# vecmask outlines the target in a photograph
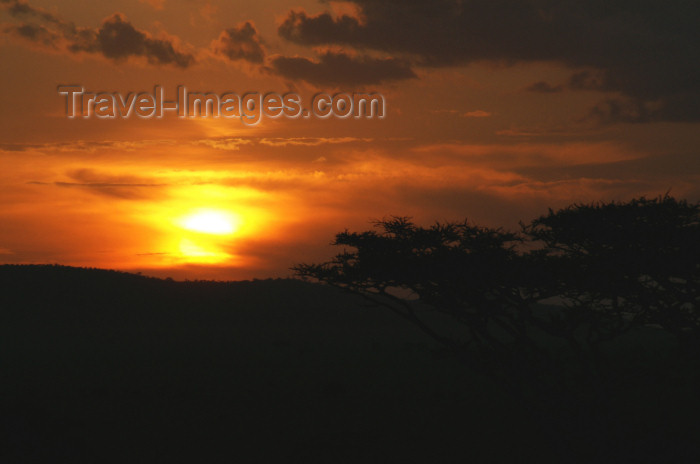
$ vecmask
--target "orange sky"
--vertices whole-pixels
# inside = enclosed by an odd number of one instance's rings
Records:
[[[371,220],[391,215],[412,216],[420,223],[468,218],[477,224],[516,227],[518,222],[573,202],[624,200],[641,195],[670,194],[699,201],[700,79],[695,11],[682,11],[653,2],[611,2],[620,8],[609,10],[595,2],[469,1],[242,2],[204,0],[32,1],[0,0],[0,263],[49,263],[122,269],[178,278],[242,279],[289,275],[292,264],[330,258],[333,235],[345,229],[367,229]],[[381,92],[387,100],[387,117],[381,120],[264,120],[252,128],[236,120],[212,119],[67,119],[57,85],[79,84],[92,91],[127,92],[149,91],[157,84],[173,95],[178,85],[209,92],[297,92],[306,98],[317,92]]]

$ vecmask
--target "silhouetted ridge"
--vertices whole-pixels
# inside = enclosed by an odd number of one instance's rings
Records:
[[[297,265],[297,273],[332,285],[285,279],[237,282],[177,282],[112,271],[54,266],[0,266],[0,362],[2,373],[0,462],[106,462],[120,462],[226,462],[253,455],[241,462],[408,463],[447,462],[700,463],[700,414],[698,353],[700,346],[700,205],[665,197],[573,206],[536,218],[516,233],[459,222],[420,227],[401,216],[377,222],[378,230],[337,234],[335,243],[345,248],[328,263]]]

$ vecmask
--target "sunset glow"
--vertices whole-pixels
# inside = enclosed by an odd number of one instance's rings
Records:
[[[198,243],[190,239],[183,238],[179,244],[179,250],[182,261],[189,263],[204,264],[217,264],[231,260],[232,256],[218,249],[214,243]]]
[[[225,1],[93,2],[38,0],[0,2],[0,48],[4,62],[0,141],[0,256],[7,263],[49,263],[122,269],[160,276],[232,279],[285,276],[296,262],[323,260],[335,232],[367,228],[371,221],[393,215],[410,216],[418,223],[467,219],[478,224],[518,228],[518,222],[571,203],[658,195],[670,190],[678,197],[700,200],[699,111],[693,103],[700,92],[697,50],[657,44],[691,43],[697,26],[692,17],[669,8],[669,21],[660,21],[658,11],[640,6],[602,17],[585,5],[568,16],[547,5],[535,10],[527,1],[515,19],[495,3],[461,2],[453,9],[421,1],[397,15],[395,2],[266,2],[245,7]],[[154,109],[151,104],[175,101],[186,86],[188,102],[205,104],[208,92],[225,112],[226,95],[236,95],[259,106],[266,94],[298,95],[291,112],[275,118],[277,100],[266,101],[266,117],[250,117],[179,116],[179,110]],[[298,110],[319,95],[335,96],[377,94],[384,98],[383,118],[370,119],[341,114],[307,118]],[[644,60],[633,59],[635,46],[648,55]],[[639,23],[649,26],[637,35]],[[65,113],[72,104],[75,118]]]
[[[187,230],[208,234],[219,235],[232,235],[239,227],[240,219],[228,212],[213,210],[208,210],[204,209],[190,214],[181,219],[180,223],[183,228]]]

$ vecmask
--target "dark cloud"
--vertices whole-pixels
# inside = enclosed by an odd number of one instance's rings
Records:
[[[168,184],[156,183],[152,182],[148,179],[145,179],[134,176],[116,176],[104,174],[88,169],[79,169],[68,172],[67,175],[72,181],[68,182],[64,181],[46,182],[33,181],[27,183],[33,185],[54,186],[66,188],[77,188],[84,189],[96,194],[100,195],[125,199],[142,199],[151,196],[142,189],[163,187]]]
[[[98,195],[129,200],[138,200],[152,197],[144,193],[143,188],[154,187],[158,187],[158,185],[144,184],[119,184],[97,183],[56,182],[51,183],[39,182],[28,182],[32,185],[50,185],[65,188],[78,188],[87,190]]]
[[[262,63],[264,59],[265,55],[261,40],[254,26],[251,22],[245,22],[237,27],[231,28],[222,32],[218,39],[212,43],[212,48],[214,52],[225,56],[231,60],[245,60],[254,63]]]
[[[528,86],[525,90],[530,92],[541,93],[555,93],[563,91],[563,86],[559,85],[554,86],[544,81],[540,81],[532,84]]]
[[[65,50],[71,53],[78,53],[82,52],[98,54],[116,61],[134,57],[142,57],[152,64],[164,64],[187,68],[196,61],[191,53],[181,50],[174,38],[154,38],[147,32],[139,30],[132,25],[123,14],[116,13],[104,20],[100,27],[96,29],[80,27],[69,21],[64,20],[42,9],[33,7],[26,3],[15,0],[0,0],[0,4],[14,17],[27,21],[19,24],[11,24],[4,27],[4,32],[13,34],[31,42],[46,47]]]
[[[4,6],[11,15],[17,17],[26,17],[37,18],[50,23],[59,24],[63,24],[64,21],[47,11],[41,8],[32,7],[28,3],[16,0],[0,0],[0,4],[3,4]]]
[[[152,38],[148,33],[137,30],[123,15],[117,13],[106,19],[94,35],[94,40],[90,41],[90,34],[86,34],[87,41],[76,41],[74,49],[76,50],[95,51],[101,52],[105,57],[113,59],[121,59],[133,56],[145,57],[152,64],[173,64],[180,67],[186,68],[194,62],[194,58],[191,54],[176,50],[172,40]]]
[[[7,25],[3,28],[3,32],[15,35],[48,48],[56,48],[56,44],[60,37],[60,35],[41,25],[26,23],[27,24],[15,25]]]
[[[604,77],[602,72],[594,72],[587,70],[581,71],[572,74],[569,81],[569,86],[576,90],[603,90],[605,86],[604,81]]]
[[[653,102],[656,109],[637,120],[625,116],[621,120],[634,121],[700,121],[700,105],[676,105],[685,101],[696,102],[700,93],[700,3],[694,0],[676,0],[665,2],[654,0],[385,0],[352,0],[363,14],[361,19],[346,14],[336,18],[327,13],[310,16],[302,11],[291,11],[278,29],[280,36],[300,44],[314,46],[336,44],[363,50],[376,50],[410,58],[415,65],[439,67],[470,63],[487,60],[514,63],[525,61],[545,61],[561,63],[577,71],[592,70],[572,78],[572,87],[619,93],[648,105]]]
[[[346,85],[372,85],[388,81],[412,78],[416,76],[406,61],[392,58],[383,59],[364,56],[354,56],[341,52],[329,52],[321,53],[318,61],[313,61],[307,58],[278,56],[271,60],[271,68],[273,72],[291,80],[302,80],[315,85],[333,86]]]
[[[626,179],[631,182],[635,180],[660,183],[667,182],[666,189],[687,183],[698,184],[700,169],[700,158],[694,153],[678,153],[668,152],[661,154],[647,155],[639,158],[609,162],[598,162],[574,165],[556,165],[518,166],[514,167],[514,171],[537,180],[548,182],[560,179]]]
[[[700,122],[700,93],[689,93],[677,94],[655,100],[646,100],[639,98],[612,98],[602,101],[592,108],[589,117],[603,124],[620,122],[633,123],[645,123],[658,121],[677,122]]]

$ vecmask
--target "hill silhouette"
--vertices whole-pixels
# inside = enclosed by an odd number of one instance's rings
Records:
[[[533,459],[580,462],[694,462],[700,457],[696,441],[698,402],[688,373],[663,357],[666,341],[645,333],[643,343],[631,337],[616,344],[624,384],[610,393],[616,408],[603,417],[585,413],[589,406],[558,399],[557,418],[545,417],[534,423],[526,408],[488,380],[463,369],[456,360],[442,356],[438,346],[411,324],[367,304],[360,298],[330,287],[289,279],[236,282],[177,282],[112,271],[54,266],[0,266],[0,364],[2,368],[2,438],[0,462],[364,462],[509,462]]]

